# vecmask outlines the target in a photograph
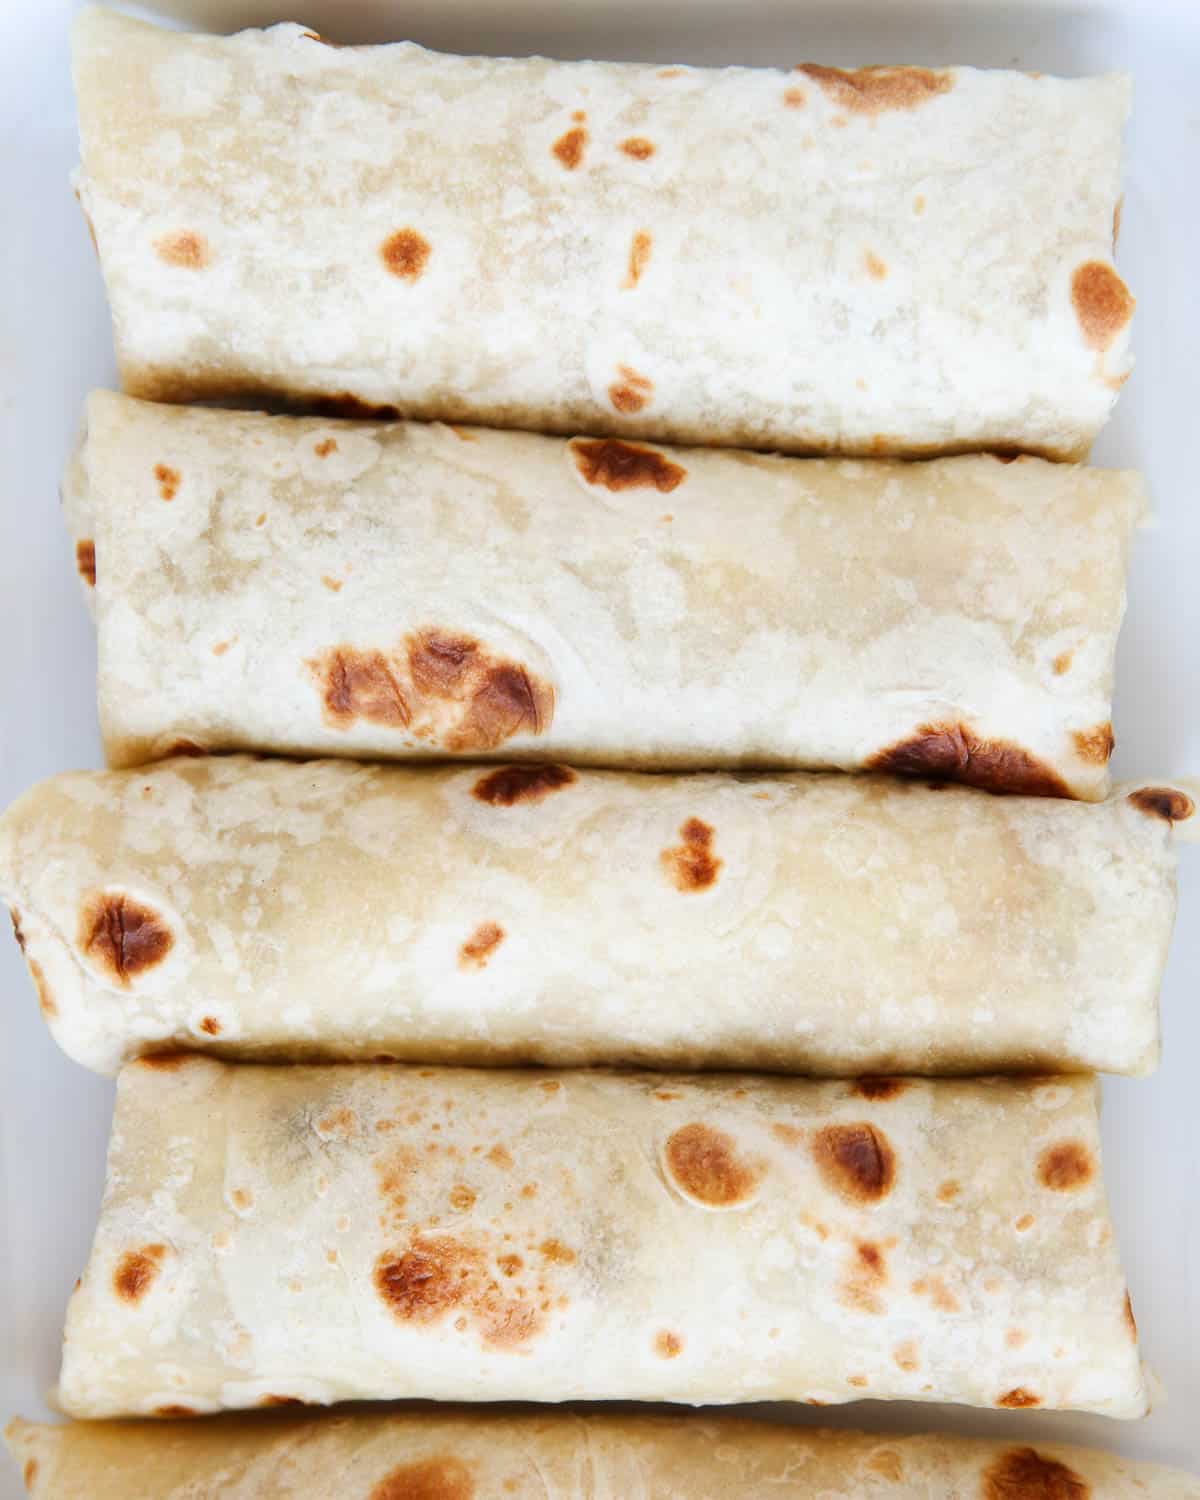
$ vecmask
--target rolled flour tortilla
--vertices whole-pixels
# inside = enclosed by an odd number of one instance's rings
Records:
[[[980,456],[917,464],[809,461],[415,424],[365,425],[152,405],[98,391],[87,405],[86,490],[71,515],[92,519],[99,635],[101,729],[111,763],[132,766],[182,749],[258,750],[297,755],[543,758],[654,769],[751,765],[874,768],[953,777],[992,789],[1097,798],[1107,791],[1112,670],[1130,534],[1146,503],[1138,475]]]
[[[179,1055],[130,1063],[119,1077],[107,1186],[89,1264],[68,1308],[59,1400],[71,1416],[102,1417],[370,1398],[493,1400],[645,1399],[718,1404],[764,1399],[836,1403],[866,1397],[1144,1414],[1148,1397],[1101,1178],[1094,1079],[826,1082],[758,1077],[412,1069],[394,1065],[260,1067]]]
[[[64,774],[33,788],[0,820],[0,900],[6,900],[50,1029],[71,1057],[103,1072],[138,1054],[190,1047],[257,1059],[364,1059],[379,1054],[416,1062],[614,1063],[817,1072],[1150,1071],[1158,1057],[1158,988],[1175,914],[1173,823],[1187,837],[1194,803],[1180,787],[1126,787],[1104,805],[989,795],[886,778],[807,774],[654,776],[531,765],[403,768],[329,761],[299,764],[237,757],[181,758],[139,771]]]
[[[336,1495],[342,1500],[547,1500],[598,1500],[602,1497],[652,1497],[659,1500],[857,1500],[865,1493],[900,1500],[958,1496],[981,1500],[1130,1500],[1199,1500],[1200,1480],[1180,1472],[1132,1462],[1111,1454],[1052,1443],[1029,1445],[938,1436],[899,1436],[777,1426],[745,1420],[444,1410],[414,1413],[221,1417],[201,1423],[157,1422],[49,1426],[13,1421],[4,1436],[35,1500],[200,1500],[305,1500]]]
[[[408,44],[339,50],[296,24],[226,38],[181,35],[97,9],[77,21],[73,46],[82,158],[78,187],[109,290],[123,387],[155,401],[273,396],[349,414],[367,407],[428,419],[806,452],[919,455],[1002,446],[1080,458],[1106,417],[1128,370],[1132,298],[1113,267],[1122,130],[1130,85],[1123,76],[1076,80],[962,68],[727,69],[451,57]]]

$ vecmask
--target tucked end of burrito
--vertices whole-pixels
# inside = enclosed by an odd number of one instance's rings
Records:
[[[60,500],[76,567],[87,608],[94,620],[96,612],[95,601],[97,576],[95,532],[85,458],[87,434],[86,417],[81,423],[63,472],[60,484]]]

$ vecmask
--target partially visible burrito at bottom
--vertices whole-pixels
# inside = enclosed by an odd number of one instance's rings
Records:
[[[1125,603],[1125,554],[1146,500],[1138,475],[981,455],[921,464],[818,461],[413,424],[344,424],[241,412],[159,407],[97,391],[88,402],[86,443],[64,484],[79,568],[93,583],[98,626],[100,726],[110,764],[139,765],[182,748],[378,758],[559,758],[581,764],[657,769],[737,767],[875,769],[954,778],[991,790],[1098,799],[1107,791],[1113,655]]]
[[[635,1399],[717,1404],[772,1399],[835,1403],[864,1398],[951,1401],[1001,1408],[1072,1408],[1134,1418],[1148,1409],[1137,1336],[1105,1202],[1093,1079],[813,1082],[762,1077],[442,1070],[379,1065],[265,1067],[178,1056],[130,1063],[119,1080],[105,1198],[89,1264],[69,1306],[59,1398],[76,1417],[195,1413],[297,1402],[423,1397],[444,1400]]]
[[[976,1441],[943,1435],[899,1436],[788,1427],[730,1419],[445,1410],[329,1416],[288,1415],[216,1418],[203,1423],[163,1422],[50,1426],[14,1421],[4,1435],[34,1500],[245,1500],[545,1500],[812,1500],[860,1500],[863,1495],[890,1500],[1130,1500],[1200,1500],[1200,1480],[1181,1472],[1133,1462],[1104,1452],[1048,1443]]]
[[[831,774],[665,775],[575,770],[559,764],[419,768],[327,761],[304,764],[236,757],[183,757],[138,771],[71,773],[32,788],[0,820],[0,884],[49,1028],[70,1056],[103,1072],[136,1055],[184,1048],[255,1060],[359,1060],[381,1055],[410,1062],[596,1064],[741,1068],[833,1074],[1099,1070],[1144,1074],[1159,1057],[1158,990],[1175,914],[1174,841],[1194,826],[1193,801],[1179,786],[1128,786],[1102,805]]]

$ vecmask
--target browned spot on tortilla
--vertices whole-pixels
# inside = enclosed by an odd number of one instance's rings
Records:
[[[412,722],[409,705],[388,659],[384,653],[375,650],[361,651],[348,646],[329,649],[307,663],[322,691],[323,718],[330,727],[347,730],[357,718],[393,727],[407,727]]]
[[[503,767],[482,777],[472,788],[472,795],[477,799],[490,805],[508,807],[527,802],[532,803],[540,802],[554,792],[574,783],[576,779],[575,773],[567,767],[554,764],[518,765]]]
[[[1033,1226],[1035,1219],[1032,1214],[1026,1213],[1018,1218],[1015,1222],[1014,1227],[1017,1231],[1023,1233]]]
[[[1125,1295],[1123,1307],[1123,1317],[1131,1339],[1137,1342],[1138,1332],[1130,1295],[1128,1290]]]
[[[1055,675],[1064,675],[1069,669],[1073,659],[1073,653],[1070,651],[1065,651],[1058,654],[1054,659],[1052,664]]]
[[[476,1194],[472,1189],[463,1184],[457,1184],[451,1190],[449,1196],[450,1206],[457,1211],[462,1212],[468,1211],[476,1203]]]
[[[554,688],[520,663],[492,654],[475,639],[428,626],[406,637],[407,669],[417,701],[416,730],[453,753],[493,750],[508,739],[521,734],[539,735],[549,729],[554,713]]]
[[[948,73],[908,66],[871,66],[849,71],[810,63],[801,63],[795,69],[815,81],[837,106],[851,113],[872,116],[891,110],[911,110],[950,90],[955,82]]]
[[[480,1246],[451,1236],[417,1236],[404,1248],[385,1252],[375,1263],[373,1279],[378,1294],[398,1321],[426,1325],[442,1321],[448,1314],[473,1316],[484,1344],[497,1349],[511,1349],[528,1342],[540,1329],[542,1321],[537,1308],[525,1298],[518,1287],[512,1295],[506,1294],[488,1269],[487,1258]]]
[[[567,131],[555,141],[551,149],[553,154],[566,170],[576,170],[583,160],[584,150],[588,140],[588,132],[578,125]]]
[[[405,1212],[409,1180],[416,1167],[416,1157],[413,1149],[405,1145],[398,1145],[374,1160],[373,1165],[378,1190],[386,1211],[384,1222],[389,1214],[393,1221],[400,1222]]]
[[[1127,800],[1142,812],[1172,823],[1189,819],[1195,812],[1194,800],[1181,790],[1162,787],[1144,787],[1131,792]]]
[[[935,1274],[915,1280],[912,1284],[912,1290],[915,1295],[928,1297],[935,1308],[946,1313],[959,1311],[959,1301],[946,1285],[942,1277]]]
[[[156,1278],[162,1261],[166,1254],[166,1246],[162,1244],[148,1244],[137,1250],[127,1251],[120,1258],[113,1273],[112,1284],[117,1297],[130,1304],[135,1304],[143,1298]]]
[[[259,1399],[257,1405],[266,1408],[276,1408],[302,1406],[306,1404],[301,1398],[277,1394],[268,1394]]]
[[[1075,1191],[1086,1185],[1095,1176],[1095,1164],[1091,1153],[1085,1144],[1078,1141],[1066,1141],[1047,1147],[1039,1156],[1037,1166],[1038,1177],[1043,1186],[1054,1191],[1065,1192]]]
[[[249,1210],[253,1205],[253,1195],[247,1190],[239,1187],[233,1189],[230,1194],[230,1200],[235,1209],[244,1212]]]
[[[914,1340],[906,1340],[895,1347],[893,1351],[893,1359],[898,1368],[907,1372],[916,1371],[919,1367],[919,1360],[917,1346]]]
[[[210,754],[208,750],[193,740],[185,738],[177,738],[167,747],[165,754],[166,758],[181,756],[192,758],[204,757]]]
[[[864,256],[864,264],[869,275],[872,279],[881,280],[886,278],[888,274],[888,268],[886,264],[876,253],[868,249]]]
[[[157,463],[153,469],[154,476],[159,484],[159,492],[162,499],[169,502],[174,499],[177,492],[181,477],[179,471],[163,463]]]
[[[548,1262],[562,1264],[572,1264],[576,1259],[575,1252],[555,1238],[548,1238],[539,1245],[539,1252]]]
[[[908,1086],[907,1082],[901,1079],[877,1076],[863,1076],[854,1083],[854,1091],[862,1097],[872,1101],[884,1101],[894,1099],[904,1092]]]
[[[852,1310],[871,1315],[880,1315],[886,1310],[881,1294],[888,1281],[886,1262],[881,1247],[873,1242],[861,1242],[856,1245],[843,1280],[838,1289],[838,1301]]]
[[[524,1266],[524,1261],[520,1256],[514,1253],[497,1256],[497,1263],[506,1277],[510,1278],[516,1275]]]
[[[1113,752],[1115,741],[1111,724],[1105,723],[1090,730],[1073,732],[1072,739],[1080,758],[1091,763],[1106,764]]]
[[[827,1187],[848,1202],[864,1204],[879,1202],[891,1192],[895,1179],[895,1154],[887,1137],[878,1127],[866,1122],[826,1125],[813,1134],[812,1151],[820,1176]]]
[[[199,1029],[208,1035],[215,1037],[220,1034],[221,1027],[218,1020],[212,1016],[204,1016],[199,1023]]]
[[[651,157],[655,152],[655,145],[645,137],[631,136],[621,142],[619,148],[622,152],[634,160],[643,161]]]
[[[101,891],[90,894],[82,904],[76,942],[85,957],[123,988],[129,988],[132,981],[164,960],[174,944],[174,937],[161,915],[151,907],[120,891]]]
[[[96,558],[94,541],[90,539],[84,539],[77,542],[75,551],[77,570],[89,587],[94,587],[96,582]]]
[[[663,850],[660,855],[660,862],[667,876],[680,892],[688,893],[706,889],[715,884],[723,861],[713,854],[714,829],[699,818],[691,817],[679,829],[682,843]]]
[[[653,383],[648,377],[641,375],[630,367],[622,364],[617,367],[620,379],[608,387],[609,399],[615,409],[625,414],[634,414],[641,411],[649,401],[653,388]]]
[[[486,967],[492,954],[505,937],[504,929],[497,924],[489,921],[480,924],[459,949],[458,964],[460,969],[482,969]]]
[[[576,123],[582,123],[587,119],[586,111],[581,109],[577,109],[572,112],[572,120]]]
[[[1092,1489],[1085,1480],[1059,1461],[1041,1455],[1031,1447],[1012,1450],[1000,1456],[983,1472],[980,1500],[1088,1500]]]
[[[9,912],[13,933],[19,949],[23,954],[26,949],[26,940],[21,925],[21,920],[18,910],[14,907],[10,907]]]
[[[684,71],[681,67],[669,67],[658,70],[656,77],[663,78],[672,78],[681,76]]]
[[[184,230],[166,234],[153,241],[154,250],[162,261],[174,267],[196,270],[204,268],[211,260],[210,248],[205,237],[197,232]]]
[[[324,458],[337,451],[338,447],[336,440],[332,438],[326,438],[314,445],[314,452],[317,457]]]
[[[260,527],[265,524],[267,517],[266,513],[260,513],[255,520],[254,524],[256,528]]]
[[[899,1454],[890,1449],[883,1449],[873,1454],[867,1461],[866,1468],[893,1483],[899,1483],[903,1477],[903,1468]]]
[[[421,276],[427,264],[431,251],[430,243],[416,230],[406,226],[394,232],[383,241],[379,248],[379,255],[386,269],[398,278],[414,282]]]
[[[471,1472],[467,1465],[456,1457],[444,1455],[402,1465],[392,1470],[372,1488],[366,1500],[473,1500],[475,1487]]]
[[[1114,206],[1112,228],[1112,243],[1114,254],[1117,248],[1122,221],[1123,207],[1123,196],[1120,196]]]
[[[344,1106],[330,1112],[317,1121],[315,1127],[317,1134],[325,1138],[348,1139],[358,1126],[358,1120],[354,1111],[348,1107]]]
[[[155,1417],[171,1419],[182,1419],[193,1418],[198,1415],[196,1410],[185,1405],[171,1403],[154,1408],[152,1413]]]
[[[683,1346],[683,1340],[677,1333],[667,1330],[660,1330],[655,1336],[653,1342],[653,1348],[656,1355],[664,1359],[673,1359],[681,1353]]]
[[[711,1207],[727,1208],[749,1201],[763,1176],[763,1165],[740,1156],[733,1136],[702,1122],[694,1122],[675,1130],[665,1143],[664,1156],[668,1175],[685,1196]]]
[[[24,1484],[27,1490],[32,1490],[35,1481],[37,1476],[39,1466],[36,1458],[30,1457],[25,1463],[22,1473]]]
[[[1086,345],[1099,352],[1106,350],[1130,321],[1135,305],[1135,300],[1113,268],[1101,261],[1089,261],[1078,267],[1073,274],[1071,282],[1071,299]]]
[[[687,470],[654,449],[611,438],[573,441],[568,445],[578,470],[587,483],[600,485],[615,492],[638,488],[652,488],[661,493],[671,493],[686,478]]]
[[[169,1051],[165,1052],[145,1054],[137,1060],[137,1065],[149,1069],[160,1071],[176,1071],[189,1060],[189,1054],[179,1051]]]
[[[947,1203],[958,1197],[960,1190],[960,1184],[956,1180],[948,1179],[939,1186],[937,1193],[938,1201]]]
[[[795,1148],[803,1142],[803,1131],[797,1127],[786,1123],[774,1122],[770,1127],[772,1134],[785,1145]]]
[[[1028,1335],[1020,1329],[1013,1328],[1006,1331],[1005,1338],[1005,1343],[1007,1347],[1015,1349],[1023,1346],[1028,1340]]]
[[[340,592],[343,586],[343,581],[332,577],[328,575],[321,575],[321,583],[332,592]]]
[[[1016,1387],[1000,1395],[997,1399],[995,1404],[1002,1408],[1022,1409],[1040,1406],[1041,1398],[1035,1395],[1023,1387]]]
[[[846,1383],[851,1386],[858,1388],[865,1388],[869,1386],[869,1380],[867,1376],[863,1375],[851,1375],[846,1377]]]
[[[904,776],[941,777],[995,792],[1013,792],[1027,795],[1069,797],[1069,790],[1056,772],[1021,747],[1002,741],[981,739],[962,723],[947,722],[921,724],[911,736],[879,752],[867,760],[865,768]]]
[[[538,1087],[541,1091],[552,1094],[558,1092],[562,1086],[560,1080],[551,1079],[539,1082]]]
[[[806,102],[806,95],[802,89],[792,87],[785,90],[783,96],[784,104],[790,108],[802,108]]]
[[[504,1170],[512,1169],[513,1161],[512,1156],[506,1147],[500,1143],[491,1147],[486,1154],[486,1159],[494,1165]]]
[[[926,201],[923,195],[918,195],[914,198],[913,207],[914,214],[920,215],[924,213],[926,205]]]
[[[652,237],[647,231],[639,230],[633,233],[630,247],[626,274],[622,284],[623,289],[632,289],[636,287],[650,260],[652,249]]]
[[[884,1258],[880,1247],[872,1242],[860,1242],[856,1247],[856,1264],[863,1272],[881,1280],[886,1279],[886,1271]]]

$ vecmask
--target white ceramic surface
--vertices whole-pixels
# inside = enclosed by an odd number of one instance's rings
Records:
[[[158,9],[198,28],[222,29],[294,18],[344,42],[408,37],[449,50],[745,63],[888,61],[1013,66],[1074,74],[1119,67],[1133,72],[1139,90],[1128,142],[1127,190],[1119,265],[1138,296],[1135,373],[1094,455],[1096,462],[1142,466],[1149,478],[1158,518],[1137,545],[1118,667],[1116,774],[1180,774],[1200,771],[1200,705],[1192,697],[1200,666],[1200,591],[1194,573],[1200,531],[1188,457],[1194,452],[1193,352],[1200,340],[1200,210],[1195,189],[1200,141],[1200,4],[1195,0],[1084,0],[1017,4],[1004,0],[409,0],[181,0]],[[87,388],[113,380],[111,345],[100,277],[66,178],[76,158],[65,36],[75,0],[0,0],[0,706],[0,803],[53,771],[99,764],[93,693],[94,647],[58,514],[56,479]],[[774,1408],[778,1419],[895,1429],[910,1427],[1086,1442],[1200,1470],[1200,1093],[1191,1066],[1200,1049],[1200,1016],[1191,1006],[1200,973],[1200,853],[1193,847],[1181,856],[1181,914],[1164,992],[1166,1059],[1151,1081],[1105,1083],[1106,1171],[1146,1353],[1170,1394],[1143,1423],[1115,1424],[1100,1418],[869,1403],[822,1412]],[[101,1183],[112,1087],[62,1058],[45,1033],[15,945],[0,942],[0,1414],[39,1415],[55,1374],[63,1303],[87,1251]],[[0,1500],[20,1494],[16,1470],[0,1460]]]

